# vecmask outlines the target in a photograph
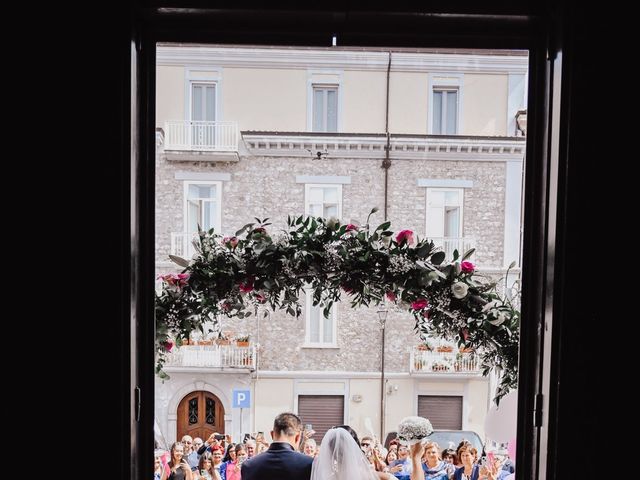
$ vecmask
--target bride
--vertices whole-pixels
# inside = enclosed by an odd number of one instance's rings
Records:
[[[355,432],[349,426],[339,426],[328,430],[322,441],[320,452],[312,464],[311,480],[395,480],[395,477],[387,473],[375,471],[361,449]]]

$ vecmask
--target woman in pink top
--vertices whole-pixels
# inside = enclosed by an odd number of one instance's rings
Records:
[[[227,465],[226,474],[226,480],[241,480],[241,468],[242,464],[247,457],[247,453],[243,444],[238,444],[235,449],[236,459],[232,462]]]

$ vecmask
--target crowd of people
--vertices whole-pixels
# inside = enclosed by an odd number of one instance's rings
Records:
[[[320,446],[313,437],[315,431],[304,428],[296,414],[284,413],[276,417],[271,435],[274,442],[269,443],[261,431],[239,443],[234,443],[230,435],[211,434],[206,441],[186,435],[172,445],[169,451],[156,450],[154,480],[267,480],[274,479],[327,480],[332,476],[337,479],[354,480],[511,480],[514,470],[510,458],[490,454],[483,458],[469,441],[462,441],[455,450],[450,448],[441,449],[438,444],[427,440],[408,447],[395,438],[386,448],[373,436],[365,436],[360,439],[355,431],[346,425],[331,428],[325,435]]]

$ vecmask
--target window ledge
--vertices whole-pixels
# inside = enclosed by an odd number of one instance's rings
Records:
[[[301,348],[316,349],[338,349],[339,347],[335,344],[318,344],[306,343],[301,346]]]

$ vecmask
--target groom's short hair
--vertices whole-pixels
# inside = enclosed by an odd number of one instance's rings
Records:
[[[302,429],[302,421],[296,414],[292,413],[281,413],[275,418],[273,427],[274,433],[278,435],[283,434],[287,436],[292,436],[301,431]]]

